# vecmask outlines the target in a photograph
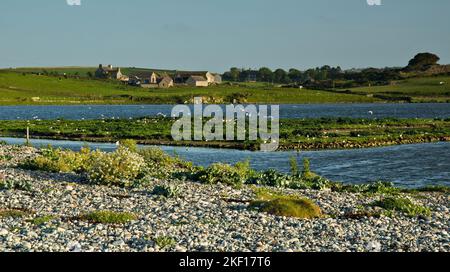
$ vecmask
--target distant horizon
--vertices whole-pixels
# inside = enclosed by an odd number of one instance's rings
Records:
[[[444,0],[427,1],[421,0],[381,0],[382,5],[369,5],[367,0],[332,1],[328,0],[231,0],[226,2],[203,0],[190,1],[174,0],[134,0],[130,1],[108,0],[81,0],[81,5],[68,5],[67,0],[4,0],[0,12],[0,68],[43,67],[96,67],[99,63],[112,64],[117,67],[148,67],[152,69],[185,70],[205,70],[223,73],[232,67],[256,69],[262,67],[305,70],[326,65],[334,67],[339,66],[344,70],[370,68],[404,67],[415,54],[425,52],[437,54],[441,59],[440,64],[450,64],[450,17],[446,14],[450,7],[450,1]]]
[[[290,67],[286,69],[281,67],[270,67],[266,66],[258,67],[246,67],[238,66],[230,67],[226,70],[222,71],[216,71],[205,69],[180,69],[166,68],[154,67],[128,66],[129,65],[121,66],[116,65],[113,63],[101,63],[104,65],[112,65],[113,67],[122,68],[148,69],[151,70],[174,71],[207,71],[219,73],[223,73],[229,71],[230,68],[235,68],[249,70],[257,70],[263,67],[266,67],[274,71],[277,69],[284,69],[285,71],[289,71],[289,69],[297,69],[301,71],[305,71],[311,69],[319,68],[323,66],[329,64],[320,65],[315,67],[303,68],[303,69],[296,67]],[[0,69],[23,69],[56,68],[98,68],[100,64],[94,65],[72,65],[52,66],[54,65],[46,66],[28,66],[6,67],[0,67]],[[396,68],[403,68],[407,66],[409,60],[415,56],[413,56],[409,59],[408,59],[404,65],[376,67],[372,66],[344,68],[340,65],[334,66],[331,67],[340,67],[344,71],[357,70],[375,68],[373,69]],[[450,65],[450,63],[443,63],[439,60],[439,65]],[[420,53],[426,53],[424,52],[417,52]],[[428,53],[433,53],[432,51]]]

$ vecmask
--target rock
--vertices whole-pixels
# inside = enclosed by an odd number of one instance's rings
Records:
[[[370,252],[381,252],[381,243],[377,241],[372,241],[368,242],[366,246],[366,250]]]
[[[9,234],[9,231],[5,229],[0,229],[0,236],[5,236]]]
[[[82,251],[82,247],[79,242],[70,242],[67,247],[69,252],[80,252]]]

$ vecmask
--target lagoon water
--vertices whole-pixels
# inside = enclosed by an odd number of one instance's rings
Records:
[[[398,186],[412,188],[430,185],[445,185],[450,186],[450,143],[434,143],[406,145],[365,149],[343,150],[310,151],[298,153],[293,151],[289,152],[257,152],[221,149],[174,147],[161,147],[170,154],[175,154],[198,165],[206,166],[216,162],[235,163],[239,161],[249,160],[255,169],[260,170],[271,168],[285,172],[289,172],[289,159],[293,156],[297,156],[300,164],[303,158],[310,158],[312,170],[332,180],[355,184],[380,180],[393,182]],[[81,142],[66,141],[32,140],[33,146],[45,146],[49,144],[59,147],[78,150],[85,144]],[[91,148],[109,151],[116,149],[116,144],[90,143]],[[0,138],[10,144],[24,144],[24,139]]]
[[[332,117],[373,118],[384,118],[388,117],[399,118],[450,118],[450,104],[446,103],[426,103],[422,104],[306,104],[280,105],[280,118],[309,118]],[[163,115],[170,116],[173,105],[75,105],[73,106],[0,106],[0,120],[20,120],[43,119],[59,119],[59,118],[71,120],[113,118],[127,118]]]
[[[253,167],[258,170],[272,168],[285,172],[289,172],[289,157],[298,156],[299,162],[306,157],[311,159],[312,170],[330,179],[350,183],[362,183],[379,180],[391,181],[402,187],[418,187],[428,185],[450,185],[450,143],[434,143],[396,146],[380,148],[349,150],[308,151],[298,154],[294,152],[276,152],[268,153],[233,150],[177,147],[161,147],[168,152],[178,155],[199,165],[206,166],[214,162],[234,163],[249,159]],[[306,104],[302,105],[280,105],[280,118],[309,118],[332,117],[374,118],[394,117],[399,118],[450,118],[450,104]],[[0,106],[0,120],[57,119],[61,118],[73,120],[111,118],[126,118],[165,115],[170,116],[173,105],[77,105],[75,106]],[[62,141],[32,140],[33,145],[37,146],[50,144],[56,147],[79,149],[84,144],[80,142]],[[111,151],[117,147],[113,144],[102,144],[90,143],[91,147]],[[7,142],[13,144],[23,143],[24,139],[17,139],[5,138]]]

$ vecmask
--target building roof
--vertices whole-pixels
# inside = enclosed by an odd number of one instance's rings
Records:
[[[210,72],[206,71],[194,71],[190,72],[186,71],[177,71],[176,76],[178,77],[182,77],[199,76],[204,76],[208,73]]]
[[[195,81],[207,81],[207,79],[206,79],[202,76],[198,76],[194,75],[189,77],[191,78]]]
[[[169,82],[167,83],[172,82],[173,82],[173,79],[171,77],[167,76],[166,76],[164,77],[163,77],[159,79],[158,78],[158,83],[165,82]]]

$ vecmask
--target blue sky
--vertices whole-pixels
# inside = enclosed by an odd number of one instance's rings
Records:
[[[110,63],[116,66],[130,66],[175,69],[195,69],[222,72],[233,66],[245,68],[254,68],[264,66],[287,69],[293,67],[302,69],[324,65],[339,65],[344,68],[365,67],[404,66],[415,53],[426,51],[434,52],[441,57],[441,63],[450,63],[450,0],[382,0],[382,6],[370,6],[363,0],[82,0],[82,6],[68,6],[65,0],[2,0],[0,4],[0,67],[95,65],[99,63]]]

